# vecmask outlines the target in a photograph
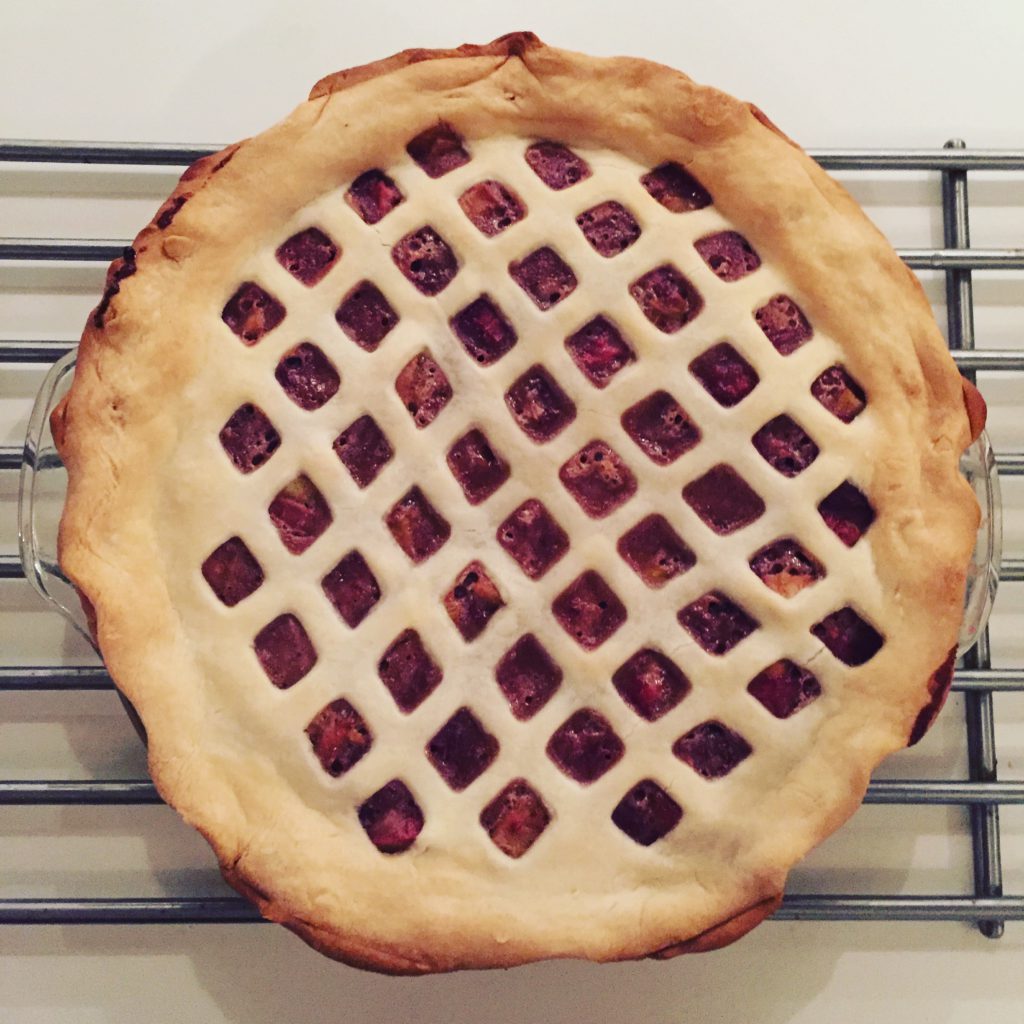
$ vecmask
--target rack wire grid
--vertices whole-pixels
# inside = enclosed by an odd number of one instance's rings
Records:
[[[997,779],[995,693],[1024,693],[1024,666],[993,669],[992,646],[987,626],[973,649],[958,664],[952,689],[964,695],[967,778],[950,781],[933,779],[873,781],[865,803],[955,805],[969,807],[973,868],[973,894],[787,895],[775,919],[946,921],[974,922],[986,937],[999,938],[1007,920],[1024,920],[1024,895],[1004,894],[1001,855],[1000,805],[1024,805],[1024,782]],[[970,149],[955,139],[940,149],[818,150],[810,153],[824,168],[835,171],[937,172],[940,179],[944,247],[898,250],[911,269],[944,272],[949,345],[960,370],[972,381],[980,370],[1024,373],[1024,349],[976,348],[972,272],[994,270],[1024,271],[1024,249],[970,247],[969,171],[1024,172],[1024,151]],[[0,900],[0,924],[110,924],[247,922],[261,920],[253,907],[240,897],[183,895],[172,898],[17,898]],[[182,167],[221,147],[196,145],[115,144],[94,142],[0,141],[0,163],[129,167]],[[161,802],[149,779],[65,781],[0,780],[0,805],[139,805]],[[97,239],[0,237],[0,261],[26,261],[32,266],[47,263],[106,262],[120,256],[127,242]],[[0,692],[62,692],[112,689],[113,684],[102,667],[0,666]],[[34,339],[0,340],[0,365],[49,364],[75,347],[73,340]],[[0,586],[28,586],[17,554],[0,551]],[[1024,450],[996,452],[1001,477],[1024,477]],[[1003,585],[1024,582],[1024,556],[1004,557],[999,575]],[[14,474],[31,454],[13,446],[0,447],[0,472]]]

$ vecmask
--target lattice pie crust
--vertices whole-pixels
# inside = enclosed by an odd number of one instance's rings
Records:
[[[510,964],[556,955],[619,959],[714,947],[738,937],[776,907],[788,868],[857,808],[873,765],[928,727],[946,692],[978,509],[956,466],[984,411],[956,372],[915,280],[847,195],[755,109],[652,63],[567,54],[523,34],[449,52],[415,51],[325,79],[287,120],[196,165],[110,273],[107,291],[84,331],[74,388],[53,422],[71,482],[61,533],[63,566],[94,609],[97,635],[112,675],[147,725],[152,774],[163,796],[210,839],[229,881],[320,950],[353,963],[401,973]]]

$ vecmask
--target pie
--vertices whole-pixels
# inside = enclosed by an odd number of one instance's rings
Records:
[[[61,563],[86,602],[111,675],[146,724],[152,775],[162,796],[210,840],[229,883],[321,951],[350,963],[400,974],[507,965],[555,956],[615,960],[716,948],[742,935],[778,907],[788,869],[857,809],[876,762],[924,733],[947,693],[978,509],[957,460],[984,423],[984,403],[956,371],[916,280],[848,195],[758,110],[649,61],[582,57],[518,33],[484,46],[411,52],[330,76],[280,125],[196,163],[109,274],[105,293],[84,329],[73,390],[53,418],[70,485],[61,530]]]

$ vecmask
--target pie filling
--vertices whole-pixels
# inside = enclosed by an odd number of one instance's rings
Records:
[[[567,339],[565,343],[567,350],[579,369],[595,387],[604,388],[619,371],[635,360],[635,354],[614,323],[603,316],[598,316],[584,325]]]
[[[666,777],[630,779],[629,743],[644,743],[648,725],[696,705],[687,695],[703,689],[701,658],[723,659],[763,626],[753,596],[750,609],[720,588],[671,600],[680,633],[636,643],[630,630],[643,629],[644,612],[627,601],[622,571],[649,595],[671,594],[704,555],[758,521],[830,444],[821,416],[805,425],[782,409],[744,435],[766,467],[749,481],[730,463],[725,446],[712,468],[687,469],[690,450],[716,442],[717,424],[687,411],[705,409],[709,396],[721,416],[740,416],[767,371],[816,338],[797,300],[780,292],[741,314],[747,322],[736,335],[698,343],[687,327],[736,282],[759,273],[763,256],[734,229],[692,234],[686,273],[669,259],[623,277],[620,297],[641,314],[628,331],[592,296],[557,334],[550,357],[536,344],[537,327],[512,317],[517,297],[546,319],[585,282],[584,259],[614,268],[643,250],[651,216],[684,218],[713,204],[712,196],[685,168],[668,161],[643,174],[629,202],[607,197],[575,205],[569,223],[583,249],[534,243],[498,266],[506,282],[469,293],[409,350],[389,340],[413,302],[436,301],[458,278],[464,287],[476,271],[446,217],[465,217],[482,247],[500,244],[530,218],[530,180],[462,179],[446,215],[418,225],[381,249],[390,273],[378,283],[371,270],[329,305],[330,337],[303,338],[276,349],[275,385],[300,414],[328,418],[349,402],[349,412],[334,419],[333,459],[347,491],[343,504],[320,459],[278,489],[266,511],[287,557],[302,558],[335,521],[347,528],[349,501],[380,502],[380,540],[401,550],[411,588],[427,563],[450,542],[465,545],[429,596],[445,613],[436,632],[389,620],[380,610],[400,591],[369,539],[353,534],[319,581],[319,594],[346,632],[359,635],[369,617],[394,637],[374,653],[377,686],[402,716],[413,716],[458,671],[453,654],[495,650],[474,661],[474,687],[498,687],[500,713],[527,729],[570,680],[541,624],[548,616],[584,659],[621,631],[634,652],[598,684],[637,725],[622,735],[597,707],[581,706],[546,734],[546,758],[571,782],[585,788],[614,770],[622,781],[604,813],[627,840],[643,848],[685,833],[688,819],[669,769],[716,786],[758,754],[736,724],[712,718],[680,729],[666,749]],[[368,839],[382,854],[397,855],[415,845],[430,812],[414,791],[427,763],[456,795],[473,788],[478,827],[506,862],[523,858],[558,822],[558,803],[526,777],[496,778],[500,747],[514,734],[465,694],[419,751],[410,752],[407,773],[361,795],[354,812]],[[363,779],[362,760],[374,744],[374,701],[342,680],[342,692],[306,725],[307,751],[325,786],[347,773]],[[746,547],[747,563],[781,613],[810,599],[830,568],[794,536],[761,536]],[[326,669],[300,615],[284,606],[250,641],[266,684],[285,692]],[[218,436],[228,470],[259,481],[286,439],[254,395],[224,421]],[[823,694],[822,684],[807,666],[782,657],[761,668],[745,686],[752,712],[784,724]],[[278,243],[275,260],[304,290],[326,289],[349,257],[343,233],[310,223]],[[207,553],[199,568],[213,598],[230,611],[265,583],[257,542],[234,534]],[[219,312],[231,344],[252,348],[287,320],[288,309],[265,283],[242,279]],[[860,667],[882,649],[884,636],[862,611],[846,604],[821,616],[810,631],[835,663]],[[357,229],[373,229],[415,196],[405,176],[373,166],[338,191]],[[850,430],[869,405],[866,392],[844,364],[818,365],[802,385],[840,430]],[[558,141],[542,140],[521,147],[521,168],[554,193],[565,192],[603,171]],[[473,145],[442,120],[407,142],[412,171],[439,180],[474,161]],[[846,479],[815,499],[817,513],[847,548],[868,533],[877,512],[858,485]],[[460,390],[471,374],[496,375],[492,424],[459,422]],[[646,345],[676,346],[681,374],[617,398],[620,386],[644,370]],[[573,545],[631,506],[638,510],[608,536],[609,567],[572,562]],[[403,430],[442,440],[435,483],[401,460]],[[552,460],[555,439],[605,395],[609,427],[604,437],[579,436]],[[381,395],[350,394],[345,358],[377,360],[382,369]],[[527,465],[546,462],[545,487],[559,489],[560,503],[542,491],[501,504]],[[537,633],[519,626],[514,584],[549,588],[532,609]],[[487,528],[467,541],[452,525],[463,521],[452,500],[478,511],[496,509]],[[533,346],[512,375],[501,373],[526,345]],[[638,507],[650,491],[660,511]]]

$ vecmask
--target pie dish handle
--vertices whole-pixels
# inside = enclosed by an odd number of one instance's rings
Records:
[[[19,492],[19,547],[24,574],[38,594],[57,609],[98,653],[79,595],[58,566],[57,534],[66,488],[66,474],[50,432],[50,415],[71,386],[77,355],[72,350],[56,362],[45,377],[31,412],[23,451]],[[1002,545],[1001,492],[995,457],[987,435],[984,430],[961,457],[960,469],[975,493],[981,509],[981,519],[973,555],[967,574],[964,617],[958,640],[957,654],[959,658],[972,649],[988,621],[997,588]]]
[[[973,490],[980,506],[981,516],[974,551],[968,568],[964,601],[965,609],[957,646],[957,657],[961,658],[972,649],[987,626],[998,586],[1000,565],[1002,554],[1002,504],[1000,482],[994,453],[986,432],[982,431],[961,457],[960,469]]]
[[[50,415],[70,388],[76,363],[76,351],[72,350],[55,362],[45,377],[34,403],[28,423],[21,463],[18,502],[18,529],[20,557],[25,577],[36,592],[59,612],[99,653],[77,591],[60,569],[57,551],[57,535],[66,492],[67,476],[50,431]]]

